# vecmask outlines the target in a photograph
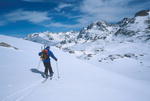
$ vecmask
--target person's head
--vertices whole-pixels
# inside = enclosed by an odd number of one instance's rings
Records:
[[[50,48],[50,46],[48,46],[45,48],[49,50]]]

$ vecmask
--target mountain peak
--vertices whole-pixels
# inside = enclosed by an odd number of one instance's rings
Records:
[[[138,12],[135,14],[135,17],[140,16],[146,16],[150,14],[150,10],[142,10]]]

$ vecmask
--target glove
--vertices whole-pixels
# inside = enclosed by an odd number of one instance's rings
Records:
[[[58,61],[58,59],[55,59],[55,61]]]

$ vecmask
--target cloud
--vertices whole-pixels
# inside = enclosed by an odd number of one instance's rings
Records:
[[[59,6],[54,9],[59,12],[60,11],[65,8],[74,6],[71,4],[66,3],[62,3],[58,5]]]
[[[52,27],[63,28],[79,28],[80,26],[80,24],[65,24],[57,22],[53,22],[44,26],[48,27]]]
[[[82,18],[78,19],[78,22],[82,24],[87,24],[92,22],[93,21],[100,20],[104,20],[110,22],[115,22],[119,21],[125,17],[131,17],[131,15],[134,16],[134,12],[135,13],[139,10],[141,10],[145,8],[146,6],[149,7],[148,4],[150,4],[150,1],[147,1],[145,0],[146,3],[136,3],[136,5],[130,5],[130,3],[134,1],[135,2],[137,1],[135,0],[83,0],[83,1],[80,6],[80,12],[85,15],[83,15]]]
[[[1,19],[0,24],[0,26],[3,26],[7,24],[7,22],[6,21],[2,21]]]
[[[48,12],[44,12],[34,11],[27,11],[19,9],[20,10],[16,10],[5,15],[4,16],[8,21],[12,22],[23,21],[28,21],[36,24],[39,23],[43,23],[41,22],[52,20],[50,19],[52,18],[48,17]]]

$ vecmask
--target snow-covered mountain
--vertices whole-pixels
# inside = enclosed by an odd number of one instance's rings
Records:
[[[138,49],[132,44],[132,47],[128,47],[128,43],[119,44],[121,46],[117,47],[118,43],[114,44],[114,42],[111,47],[106,45],[108,47],[106,53],[108,52],[108,54],[102,54],[107,56],[111,51],[114,55],[107,57],[113,60],[106,60],[106,62],[100,62],[98,66],[96,66],[86,63],[85,62],[75,58],[74,55],[61,51],[57,48],[51,47],[51,49],[54,53],[58,60],[58,66],[61,79],[57,79],[57,66],[53,60],[51,61],[54,72],[54,76],[53,80],[48,80],[44,83],[42,83],[44,79],[41,75],[43,73],[44,69],[42,62],[39,63],[39,59],[38,52],[42,50],[39,48],[43,45],[37,43],[21,39],[0,35],[0,58],[1,56],[0,63],[0,81],[1,79],[0,88],[1,91],[0,96],[0,101],[46,101],[50,100],[55,101],[150,101],[149,93],[150,94],[150,68],[149,58],[150,60],[149,50],[150,48],[147,47],[144,54],[140,54],[142,62],[147,63],[143,65],[144,64],[139,63],[135,60],[137,56],[133,54],[126,54],[123,56],[114,53],[123,52],[121,49],[129,48],[128,51],[131,52],[131,49],[134,53],[138,50],[138,51],[142,53],[141,50]],[[134,52],[132,49],[136,49]],[[132,58],[126,58],[130,56]],[[117,70],[119,72],[113,72]]]
[[[122,45],[122,43],[127,43],[132,44],[137,43],[144,43],[143,45],[150,43],[150,11],[148,10],[142,10],[144,11],[137,12],[133,18],[125,18],[121,21],[115,24],[108,24],[107,22],[103,21],[98,21],[91,24],[84,28],[80,31],[79,32],[53,33],[47,32],[41,33],[37,33],[29,35],[26,39],[29,40],[42,43],[49,44],[49,43],[56,46],[61,49],[65,51],[76,55],[78,58],[83,59],[89,60],[90,59],[98,54],[101,54],[106,50],[107,46],[112,46],[110,45],[114,43],[118,46]]]
[[[48,44],[53,46],[59,44],[59,43],[63,44],[75,42],[75,40],[78,34],[78,32],[76,32],[72,31],[68,32],[54,33],[46,31],[47,32],[40,33],[36,33],[30,34],[24,39],[28,40],[44,44]]]
[[[117,31],[118,27],[119,26],[115,25],[117,26],[109,24],[103,21],[97,21],[99,22],[95,22],[91,24],[85,28],[82,29],[79,34],[77,38],[82,40],[86,40],[89,41],[87,40],[95,41],[99,39],[105,39],[106,38],[113,33],[115,33]]]
[[[136,38],[137,39],[141,41],[150,41],[149,38],[150,40],[150,10],[144,10],[142,11],[141,11],[135,14],[135,17],[130,19],[125,19],[119,24],[121,25],[119,30],[115,33],[115,35],[123,37],[122,36],[128,37],[128,38],[133,40],[133,42]]]

